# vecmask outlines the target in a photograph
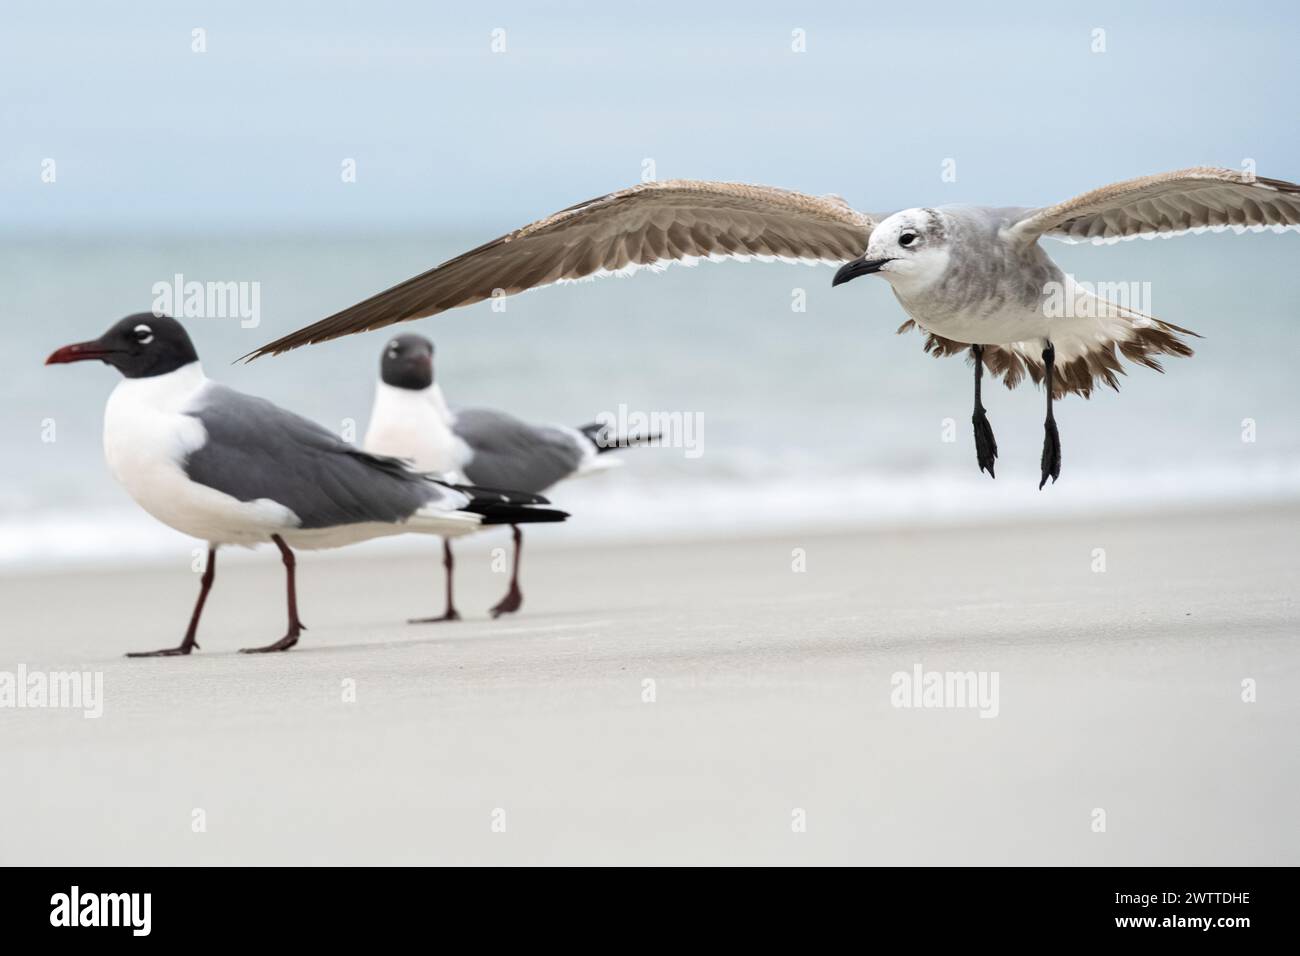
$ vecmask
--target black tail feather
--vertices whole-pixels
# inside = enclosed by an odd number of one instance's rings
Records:
[[[450,482],[439,479],[432,479],[437,483],[470,496],[472,500],[516,505],[550,505],[550,500],[539,494]]]
[[[549,499],[537,494],[439,481],[437,482],[469,496],[471,500],[462,510],[483,516],[483,525],[561,522],[569,517],[569,513],[556,509],[537,506],[549,504]]]
[[[492,525],[563,522],[569,517],[569,513],[556,509],[525,505],[505,504],[497,502],[473,500],[464,510],[483,516],[482,525]]]

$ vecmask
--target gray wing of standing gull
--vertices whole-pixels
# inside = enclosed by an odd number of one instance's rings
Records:
[[[464,500],[456,493],[407,468],[401,460],[364,453],[317,424],[266,401],[215,384],[204,391],[197,404],[186,412],[199,420],[207,433],[205,444],[189,454],[182,467],[190,479],[243,501],[270,499],[294,511],[303,529],[334,527],[363,522],[401,523],[425,505],[445,501],[449,511],[458,508]]]
[[[472,449],[472,458],[461,470],[472,484],[493,488],[506,488],[529,492],[540,492],[575,472],[584,458],[584,450],[579,444],[581,437],[560,428],[531,425],[502,412],[488,409],[469,409],[456,412],[453,430]]]
[[[877,217],[855,211],[839,196],[817,197],[772,187],[720,182],[674,180],[645,183],[577,204],[478,247],[353,306],[263,346],[244,358],[280,353],[296,347],[435,314],[501,295],[510,295],[556,282],[625,273],[644,267],[657,269],[673,261],[691,262],[702,259],[759,259],[843,263],[863,254]]]

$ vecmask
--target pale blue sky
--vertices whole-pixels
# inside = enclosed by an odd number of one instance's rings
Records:
[[[8,7],[0,40],[0,231],[226,233],[333,228],[343,235],[390,228],[461,232],[501,229],[639,179],[643,158],[653,158],[658,176],[758,181],[816,192],[835,191],[866,210],[951,201],[1028,204],[1051,201],[1111,180],[1194,164],[1236,165],[1252,157],[1263,175],[1300,179],[1300,131],[1292,118],[1300,15],[1296,3],[1073,4],[1011,3],[999,15],[973,4],[798,3],[448,4],[421,2],[136,2],[124,4],[45,1]],[[345,157],[358,160],[358,182],[339,181]],[[207,53],[190,52],[194,27],[207,30]],[[507,53],[490,52],[491,31],[505,28]],[[44,158],[57,161],[57,183],[39,180]],[[941,182],[940,163],[957,160],[957,183]],[[791,52],[793,29],[806,30],[807,53]],[[1106,30],[1106,53],[1091,53],[1092,30]]]

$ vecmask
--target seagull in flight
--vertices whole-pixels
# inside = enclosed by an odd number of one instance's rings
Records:
[[[985,369],[1012,389],[1027,377],[1045,387],[1047,408],[1039,488],[1060,476],[1061,450],[1052,402],[1070,392],[1087,398],[1101,382],[1117,390],[1122,358],[1162,372],[1159,355],[1189,356],[1188,330],[1094,296],[1074,284],[1039,243],[1042,238],[1098,243],[1224,230],[1281,232],[1300,228],[1300,185],[1227,169],[1199,167],[1118,182],[1043,208],[952,206],[911,208],[889,214],[862,214],[837,196],[816,197],[771,187],[681,180],[642,184],[570,207],[463,254],[353,306],[270,343],[246,357],[252,358],[435,314],[461,306],[550,284],[710,259],[781,260],[838,264],[833,286],[870,274],[887,280],[908,318],[898,331],[920,330],[926,351],[941,356],[967,352],[975,369],[974,435],[979,468],[992,476],[998,449],[979,394]]]
[[[565,512],[535,506],[547,502],[536,495],[483,490],[436,480],[393,458],[363,452],[319,425],[268,402],[215,383],[205,376],[191,339],[179,321],[142,312],[120,320],[97,339],[61,347],[48,357],[46,365],[97,360],[114,367],[124,376],[107,401],[104,424],[104,449],[110,471],[142,508],[171,528],[208,542],[207,561],[197,602],[180,646],[127,655],[133,657],[188,655],[195,647],[200,616],[215,577],[216,550],[222,545],[276,544],[286,571],[288,626],[285,636],[266,646],[244,649],[245,653],[285,651],[294,646],[305,628],[298,616],[294,548],[326,548],[408,531],[448,537],[472,532],[483,525],[565,520]]]
[[[409,460],[418,470],[488,488],[507,487],[522,492],[542,493],[561,481],[604,471],[620,463],[604,453],[654,440],[656,436],[618,436],[599,423],[572,427],[530,424],[499,410],[480,408],[450,410],[434,375],[434,342],[417,334],[395,336],[384,348],[371,417],[363,445],[367,452]],[[511,524],[514,552],[510,586],[505,596],[489,611],[493,618],[520,610],[524,598],[518,581],[523,536],[518,524]],[[413,619],[410,624],[461,620],[453,601],[453,554],[449,537],[443,539],[443,563],[446,573],[446,610],[438,617]]]

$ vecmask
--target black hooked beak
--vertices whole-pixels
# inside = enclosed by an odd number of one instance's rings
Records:
[[[874,259],[858,258],[847,263],[840,268],[835,275],[832,283],[832,287],[845,283],[861,276],[877,273],[888,262],[893,260],[892,258]]]

